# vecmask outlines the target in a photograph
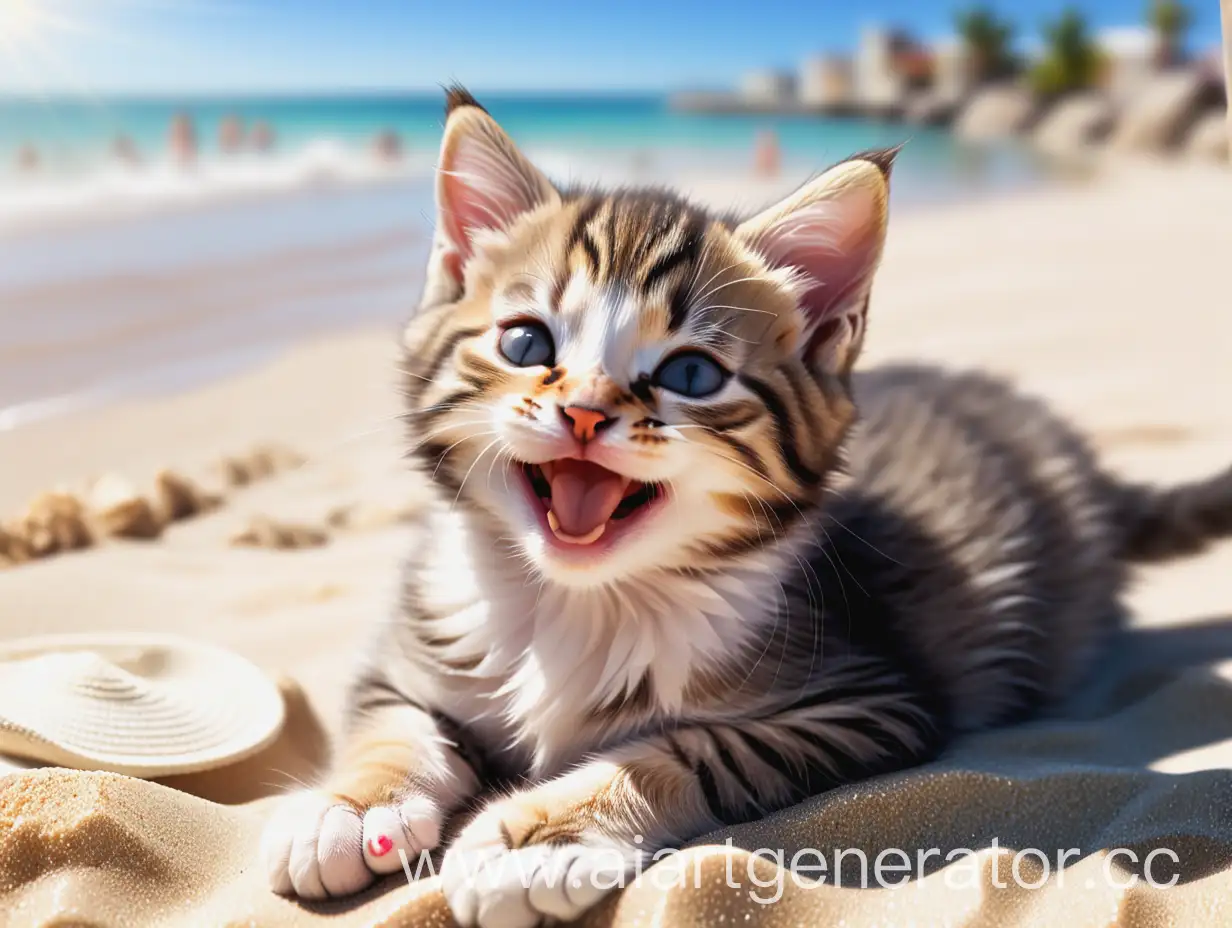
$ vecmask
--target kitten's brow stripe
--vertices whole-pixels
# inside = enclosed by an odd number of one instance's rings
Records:
[[[598,249],[588,227],[602,204],[599,198],[591,198],[584,202],[578,212],[566,242],[565,255],[571,254],[580,244],[584,252],[592,275],[598,275],[600,262]],[[560,289],[563,290],[565,277],[562,275]]]
[[[700,254],[704,236],[701,224],[695,220],[685,220],[676,241],[670,249],[659,254],[643,278],[642,287],[644,291],[649,291],[661,280],[681,265],[695,262]]]
[[[618,236],[618,217],[617,204],[615,200],[608,200],[608,213],[606,229],[607,242],[606,243],[608,252],[604,275],[608,278],[612,277],[617,266],[619,241]]]
[[[689,315],[691,308],[690,294],[685,286],[681,285],[675,289],[672,295],[669,309],[668,332],[676,332],[683,326]]]
[[[592,276],[598,276],[601,261],[598,246],[588,231],[583,233],[581,240],[581,244],[587,259]]]
[[[678,228],[682,220],[679,214],[666,203],[656,203],[652,207],[645,221],[646,228],[642,234],[635,236],[636,250],[632,264],[645,265],[662,242],[670,237],[672,232]]]

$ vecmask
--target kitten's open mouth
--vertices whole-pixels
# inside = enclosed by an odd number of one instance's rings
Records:
[[[609,542],[647,515],[665,495],[661,485],[633,480],[590,461],[563,458],[539,464],[523,464],[522,469],[532,497],[539,507],[539,515],[555,539],[568,545],[593,546],[602,539]]]

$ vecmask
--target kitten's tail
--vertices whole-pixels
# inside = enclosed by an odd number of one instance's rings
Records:
[[[1118,522],[1122,529],[1121,557],[1126,561],[1147,563],[1158,562],[1199,553],[1218,540],[1232,537],[1232,467],[1212,477],[1167,488],[1133,484],[1120,484],[1115,487]]]

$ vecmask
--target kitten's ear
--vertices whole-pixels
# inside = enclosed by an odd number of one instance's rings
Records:
[[[889,174],[897,149],[863,153],[833,167],[779,203],[739,225],[735,235],[760,254],[774,267],[793,270],[799,287],[799,303],[807,319],[805,336],[801,343],[803,353],[826,368],[845,373],[854,362],[862,342],[870,288],[884,245],[888,213]]]
[[[525,158],[501,128],[467,91],[455,86],[447,92],[446,123],[436,178],[438,235],[441,239],[443,268],[457,286],[461,286],[463,265],[474,252],[476,234],[486,230],[501,230],[508,227],[517,217],[544,203],[559,199],[559,195],[547,178]]]

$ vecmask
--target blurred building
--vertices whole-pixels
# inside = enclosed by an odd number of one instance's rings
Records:
[[[851,105],[854,95],[854,66],[851,57],[843,55],[825,55],[806,59],[801,66],[798,81],[798,99],[805,106],[830,109],[844,108]]]
[[[927,65],[919,69],[920,74],[904,74],[907,101],[900,114],[907,123],[923,125],[948,125],[971,94],[976,84],[974,64],[967,44],[957,39],[946,39],[935,42],[927,51]]]
[[[1104,57],[1101,83],[1115,102],[1123,103],[1140,95],[1157,72],[1160,48],[1158,34],[1146,27],[1122,27],[1105,29],[1096,35],[1096,42]]]
[[[795,76],[787,72],[768,69],[762,69],[748,72],[742,76],[739,85],[739,96],[746,102],[757,105],[778,106],[793,101],[795,94]]]
[[[933,53],[917,43],[901,30],[878,27],[867,27],[862,30],[855,59],[854,73],[855,97],[858,105],[868,110],[893,111],[899,110],[905,105],[909,91],[928,86],[932,80],[934,67]]]
[[[932,95],[939,100],[955,102],[965,99],[974,88],[976,78],[974,64],[970,51],[966,43],[956,37],[937,42],[932,48],[933,69],[932,74]]]

